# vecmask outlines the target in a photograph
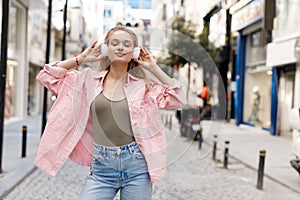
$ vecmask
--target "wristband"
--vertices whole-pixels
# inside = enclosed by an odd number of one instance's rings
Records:
[[[80,66],[77,55],[75,53],[75,59],[77,66]]]

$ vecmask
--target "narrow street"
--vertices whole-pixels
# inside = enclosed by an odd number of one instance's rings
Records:
[[[85,151],[80,148],[93,142],[85,128],[91,128],[101,142],[105,134],[117,133],[107,136],[117,140],[113,144],[127,143],[131,136],[143,136],[140,146],[151,153],[164,154],[159,147],[168,148],[167,175],[153,185],[153,200],[300,200],[300,168],[298,164],[300,155],[300,0],[108,0],[104,1],[62,0],[3,0],[1,4],[1,15],[0,114],[0,200],[77,200],[90,169],[67,160],[56,176],[52,177],[33,165],[40,146],[46,154],[39,154],[42,158],[54,156],[49,162],[54,163],[75,149]],[[166,109],[161,112],[167,140],[167,147],[156,134],[162,130],[157,121],[159,117],[158,109]],[[198,141],[190,141],[195,130],[202,131],[203,144],[200,150]],[[263,172],[262,188],[258,189],[258,171]],[[154,164],[165,165],[156,156],[149,154]],[[98,135],[94,125],[98,119],[102,129]],[[224,167],[224,159],[229,158],[228,166]],[[114,200],[121,200],[118,193]],[[119,174],[125,177],[127,170]],[[123,137],[125,133],[130,133],[129,137]],[[185,126],[180,127],[178,120]]]
[[[223,157],[223,152],[217,151],[217,161],[213,161],[210,153],[204,158],[200,158],[198,148],[198,142],[192,143],[185,138],[180,137],[178,131],[178,124],[174,124],[172,130],[166,129],[166,133],[168,140],[177,145],[170,145],[169,153],[173,161],[168,165],[167,174],[163,179],[154,185],[153,190],[153,200],[168,200],[173,199],[190,200],[209,199],[207,200],[222,199],[234,200],[247,199],[251,200],[256,199],[270,199],[274,200],[288,199],[295,200],[300,198],[300,194],[293,191],[264,176],[263,190],[256,189],[257,179],[257,172],[230,158],[228,168],[224,170],[222,161]],[[67,161],[60,173],[54,178],[37,169],[30,175],[8,195],[5,199],[10,200],[57,200],[61,199],[66,200],[77,199],[85,177],[88,173],[89,169],[85,167],[78,166],[71,161]],[[208,148],[205,143],[203,149]],[[119,196],[114,199],[119,199]]]

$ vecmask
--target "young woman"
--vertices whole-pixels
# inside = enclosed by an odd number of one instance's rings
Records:
[[[172,79],[161,70],[152,56],[146,48],[137,49],[138,43],[137,36],[130,30],[124,27],[115,27],[109,31],[103,44],[99,45],[95,42],[79,55],[73,58],[59,62],[45,65],[43,70],[37,75],[37,80],[51,91],[57,98],[49,113],[45,130],[41,140],[35,163],[41,169],[53,176],[58,172],[68,157],[78,164],[90,166],[90,173],[85,182],[79,198],[84,200],[95,199],[113,199],[117,192],[120,191],[121,199],[151,199],[152,183],[163,177],[166,166],[166,142],[160,115],[160,109],[177,109],[182,107],[186,102],[185,96],[177,80]],[[88,67],[81,71],[71,70],[81,65],[100,61],[100,66],[105,69],[93,70]],[[139,53],[138,59],[133,59],[132,55]],[[155,81],[151,80],[146,74],[153,76]],[[108,55],[104,58],[104,53]]]

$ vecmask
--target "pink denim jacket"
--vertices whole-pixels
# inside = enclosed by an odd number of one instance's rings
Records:
[[[103,90],[103,80],[108,71],[97,72],[87,68],[80,72],[75,70],[71,71],[56,66],[53,62],[52,64],[46,64],[37,76],[37,80],[54,94],[58,96],[50,110],[44,132],[40,142],[39,147],[35,161],[35,165],[44,171],[53,176],[58,172],[68,157],[75,162],[81,165],[90,166],[92,161],[92,157],[94,148],[94,140],[93,136],[90,112],[90,106],[95,97]],[[162,178],[165,173],[166,166],[167,146],[164,133],[164,129],[159,109],[176,109],[180,108],[186,104],[186,98],[177,80],[173,79],[173,86],[161,85],[150,83],[147,88],[144,81],[129,74],[127,83],[124,88],[128,103],[132,128],[135,139],[146,160],[151,181],[154,182]]]

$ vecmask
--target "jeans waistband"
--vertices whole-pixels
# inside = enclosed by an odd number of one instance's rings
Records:
[[[134,149],[138,147],[136,142],[134,141],[129,144],[121,146],[117,146],[113,147],[105,146],[94,143],[94,147],[95,151],[96,152],[100,153],[101,152],[106,155],[108,155],[106,154],[112,155],[116,154],[119,155],[123,152],[130,152],[130,153],[134,152]]]

